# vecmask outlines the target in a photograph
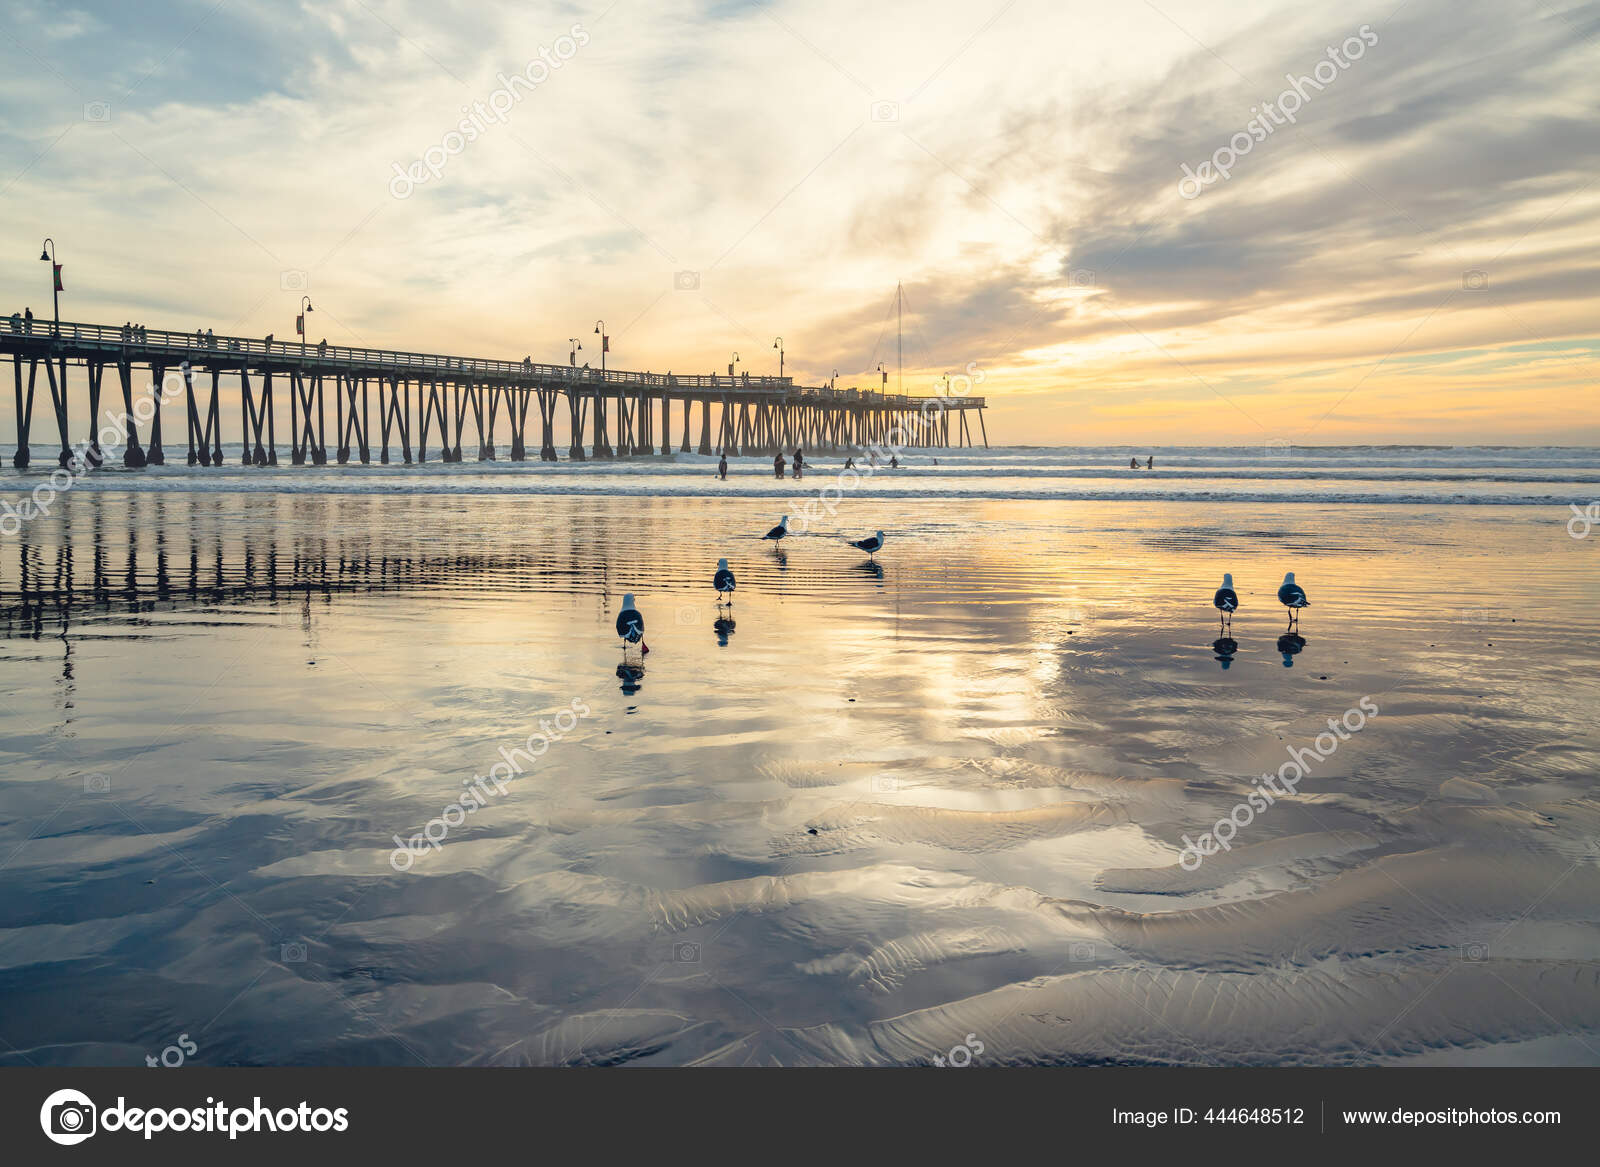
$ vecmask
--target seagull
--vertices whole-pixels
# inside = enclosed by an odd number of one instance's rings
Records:
[[[624,642],[624,652],[627,644],[640,643],[643,653],[649,653],[648,646],[643,644],[644,624],[642,614],[636,609],[634,595],[630,593],[624,596],[621,610],[616,621],[616,631]]]
[[[1222,586],[1215,592],[1213,601],[1214,605],[1222,615],[1222,622],[1226,623],[1238,607],[1238,598],[1234,589],[1231,573],[1225,573],[1222,582]]]
[[[731,605],[731,595],[736,587],[735,576],[728,567],[728,562],[726,557],[718,560],[718,567],[713,579],[714,588],[719,593],[719,599],[726,599]]]
[[[789,534],[787,528],[788,516],[784,515],[778,525],[769,530],[763,538],[767,540],[780,541]]]
[[[1278,591],[1278,600],[1289,609],[1290,624],[1296,623],[1298,610],[1310,605],[1304,590],[1296,584],[1293,572],[1287,572],[1284,580]]]
[[[882,549],[885,539],[884,531],[879,530],[874,535],[860,540],[850,541],[850,545],[866,553],[871,557],[875,556],[876,552]]]

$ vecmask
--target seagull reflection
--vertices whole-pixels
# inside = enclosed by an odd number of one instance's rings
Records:
[[[621,691],[624,695],[632,695],[638,692],[642,686],[645,670],[642,664],[636,664],[620,663],[616,669],[616,675],[622,680]]]
[[[774,557],[780,570],[787,568],[787,555],[777,543],[774,543],[773,549]]]
[[[1238,642],[1231,637],[1226,636],[1213,641],[1212,649],[1223,670],[1228,670],[1238,650]]]
[[[1303,637],[1296,633],[1288,632],[1278,637],[1277,644],[1277,650],[1282,654],[1284,667],[1288,668],[1293,667],[1293,657],[1302,651],[1308,642]]]
[[[884,579],[884,569],[882,565],[873,560],[869,560],[855,565],[855,569],[871,576],[880,581]]]
[[[713,630],[716,635],[719,646],[726,647],[736,627],[734,619],[730,616],[716,618],[713,624]]]

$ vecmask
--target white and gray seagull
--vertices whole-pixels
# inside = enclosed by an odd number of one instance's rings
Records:
[[[764,537],[765,540],[780,541],[789,535],[787,528],[788,516],[784,515],[779,524],[768,531]]]
[[[630,593],[623,597],[622,608],[616,620],[616,631],[624,643],[624,653],[628,645],[637,643],[641,646],[642,654],[646,654],[650,651],[643,641],[644,623],[642,615],[636,607],[634,595]]]
[[[1234,588],[1231,573],[1224,573],[1222,585],[1215,593],[1212,601],[1221,614],[1221,619],[1224,624],[1230,621],[1238,606],[1238,598]]]
[[[870,559],[883,547],[886,536],[882,530],[877,530],[874,535],[859,540],[849,541],[850,545],[868,554]]]
[[[1297,622],[1299,610],[1309,606],[1310,602],[1303,588],[1296,584],[1294,572],[1287,572],[1278,591],[1278,600],[1289,609],[1289,620],[1291,625]]]
[[[731,597],[736,587],[736,580],[733,572],[729,569],[727,559],[723,558],[718,560],[718,567],[713,578],[713,585],[719,596],[719,602],[724,600],[731,605]]]

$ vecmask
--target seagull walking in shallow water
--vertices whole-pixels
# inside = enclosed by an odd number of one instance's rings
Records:
[[[1289,620],[1291,625],[1297,622],[1299,610],[1310,605],[1304,589],[1296,584],[1294,572],[1287,572],[1278,592],[1278,600],[1289,609]]]
[[[1232,615],[1238,607],[1238,598],[1233,586],[1232,573],[1225,573],[1222,582],[1222,586],[1215,592],[1213,602],[1221,614],[1221,621],[1224,626],[1231,621]]]
[[[876,552],[882,549],[885,541],[885,533],[879,529],[874,535],[860,540],[850,541],[850,545],[868,554],[869,558],[875,556]]]
[[[714,587],[719,596],[719,602],[724,600],[731,605],[731,597],[736,587],[736,580],[734,574],[729,568],[726,557],[718,560],[718,567],[713,579]]]
[[[634,595],[630,593],[624,596],[621,610],[618,615],[616,622],[617,633],[624,643],[624,654],[628,645],[638,643],[641,647],[643,655],[650,651],[643,641],[644,625],[642,614],[636,609]]]
[[[783,516],[778,525],[769,530],[763,538],[766,540],[779,541],[788,536],[789,533],[787,529],[788,515]]]

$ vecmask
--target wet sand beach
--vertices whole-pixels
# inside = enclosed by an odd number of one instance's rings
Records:
[[[0,552],[0,1064],[140,1064],[187,1033],[201,1064],[905,1065],[971,1058],[975,1064],[1600,1064],[1600,836],[1596,540],[1569,535],[1565,506],[859,496],[776,551],[759,538],[787,505],[777,498],[105,489],[70,493]],[[625,591],[637,595],[651,652],[630,680],[612,624]],[[1293,792],[1238,813],[1295,750],[1306,764]],[[1289,569],[1312,597],[1293,642],[1274,592]],[[1242,599],[1228,647],[1209,601],[1226,570]],[[723,556],[739,577],[730,621],[720,622],[710,576]],[[1186,867],[1182,849],[1232,816],[1230,846]],[[876,567],[842,540],[889,531]],[[432,844],[396,849],[437,819]]]

